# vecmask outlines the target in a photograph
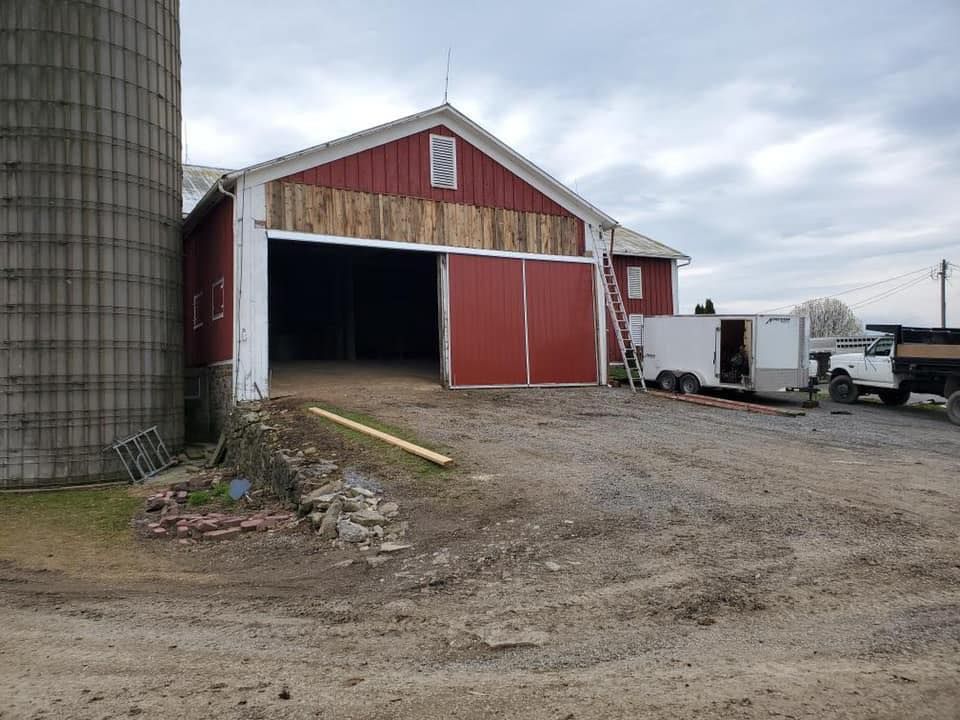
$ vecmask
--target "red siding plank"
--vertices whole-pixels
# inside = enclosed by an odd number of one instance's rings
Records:
[[[450,301],[451,367],[452,384],[456,386],[483,385],[522,385],[526,383],[526,350],[523,313],[523,276],[522,261],[513,259],[462,255],[449,255]]]
[[[592,265],[545,261],[525,261],[527,318],[530,370],[530,383],[535,384],[568,383],[598,383],[596,339],[594,287],[594,269]]]
[[[330,182],[332,187],[341,188],[345,187],[345,163],[343,158],[342,158],[335,161],[330,164],[331,177]]]

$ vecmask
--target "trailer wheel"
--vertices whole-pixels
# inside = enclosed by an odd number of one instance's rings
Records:
[[[951,394],[946,404],[947,416],[952,423],[956,425],[960,425],[960,389]]]
[[[677,377],[673,372],[665,371],[658,376],[657,381],[661,389],[667,392],[676,392],[677,386]]]
[[[838,375],[829,383],[829,392],[831,399],[839,403],[850,404],[855,403],[859,395],[859,390],[850,377],[846,375]]]
[[[880,390],[878,393],[880,399],[885,405],[892,406],[897,406],[905,404],[909,400],[910,394],[909,389],[898,389],[896,390]]]
[[[701,388],[701,385],[697,377],[691,373],[687,373],[680,377],[679,383],[681,392],[685,394],[698,394]]]

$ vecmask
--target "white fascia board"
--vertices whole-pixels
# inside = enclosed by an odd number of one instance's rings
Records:
[[[542,254],[467,248],[454,246],[411,243],[383,240],[308,233],[272,229],[266,231],[267,239],[272,240],[285,240],[332,244],[359,247],[368,247],[392,250],[500,257],[527,260],[543,260],[561,262],[589,264],[596,264],[592,257]]]
[[[441,106],[428,111],[299,152],[241,170],[226,176],[230,182],[241,174],[246,174],[245,182],[249,185],[266,183],[436,127],[443,125],[585,222],[599,228],[616,225],[616,221],[531,162],[511,149],[461,113],[450,106]]]

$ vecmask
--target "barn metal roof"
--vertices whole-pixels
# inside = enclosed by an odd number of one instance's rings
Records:
[[[662,258],[682,260],[690,260],[690,257],[681,252],[633,230],[621,226],[616,228],[614,233],[613,254],[620,255]]]
[[[219,179],[232,171],[228,169],[205,166],[183,164],[183,182],[182,211],[183,217],[187,217],[211,188],[215,185]]]

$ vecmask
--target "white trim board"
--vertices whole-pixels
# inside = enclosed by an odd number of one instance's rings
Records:
[[[280,230],[266,230],[267,240],[283,240],[331,244],[358,247],[367,247],[391,250],[500,257],[528,260],[541,260],[587,264],[595,264],[595,260],[590,257],[542,254],[467,248],[453,246],[410,243],[376,239],[358,238]]]

